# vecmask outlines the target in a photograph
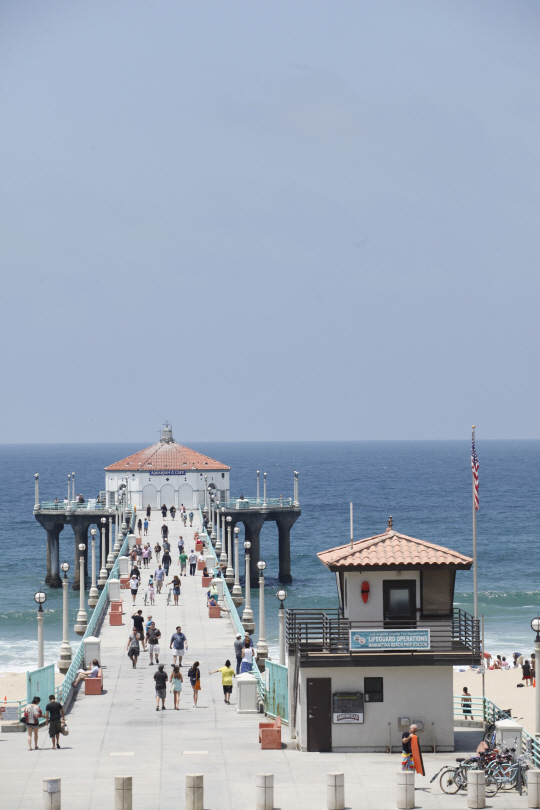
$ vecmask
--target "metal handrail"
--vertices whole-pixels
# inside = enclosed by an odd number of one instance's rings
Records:
[[[39,511],[99,511],[108,512],[110,508],[111,510],[116,511],[114,507],[108,505],[96,499],[91,499],[81,503],[74,501],[67,502],[65,501],[53,502],[44,501],[39,504]],[[128,508],[132,509],[132,505],[128,505]]]
[[[289,497],[285,498],[281,497],[279,498],[267,498],[265,502],[262,498],[235,498],[220,502],[219,506],[228,509],[248,509],[252,508],[257,509],[268,507],[276,508],[277,507],[291,507],[293,504],[293,499]]]

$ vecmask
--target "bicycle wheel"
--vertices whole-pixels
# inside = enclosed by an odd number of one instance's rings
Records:
[[[491,798],[497,794],[499,788],[499,784],[496,778],[490,774],[486,773],[485,784],[485,795]]]
[[[460,788],[460,784],[456,777],[456,769],[449,768],[442,772],[439,781],[440,787],[445,794],[452,795],[458,792]]]

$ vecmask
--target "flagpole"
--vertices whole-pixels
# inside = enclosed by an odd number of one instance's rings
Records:
[[[472,471],[472,505],[473,527],[473,582],[474,614],[475,620],[478,620],[478,582],[477,559],[477,528],[476,515],[475,492],[475,479],[474,468]],[[474,446],[475,440],[475,424],[472,427],[472,440]]]

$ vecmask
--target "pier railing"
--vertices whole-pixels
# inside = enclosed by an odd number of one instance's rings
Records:
[[[82,503],[75,501],[44,501],[39,504],[40,511],[56,511],[60,512],[73,511],[98,511],[109,512],[110,509],[115,512],[116,508],[105,503],[97,499],[89,499]],[[129,508],[133,511],[133,507],[129,504]]]
[[[235,631],[243,636],[246,634],[236,607],[234,603],[225,579],[223,579],[223,589],[224,599]],[[252,670],[252,674],[257,678],[259,699],[264,704],[266,700],[266,685],[262,675],[254,658],[253,657]],[[216,562],[214,568],[214,575],[218,574],[218,561],[210,538],[204,528],[200,533],[203,537],[208,549],[214,556]],[[199,506],[201,524],[203,519],[202,506]]]
[[[338,608],[322,610],[307,610],[287,609],[286,616],[287,643],[290,651],[298,650],[300,654],[316,653],[364,655],[387,651],[383,649],[356,649],[351,646],[351,631],[404,630],[429,630],[429,652],[469,653],[475,658],[480,658],[480,636],[478,622],[471,616],[460,609],[454,609],[452,617],[420,617],[416,620],[368,621],[354,622],[341,616]]]
[[[261,498],[238,498],[225,501],[219,503],[220,508],[224,507],[226,509],[261,509],[267,507],[273,509],[283,507],[291,507],[293,504],[293,499],[289,497],[288,498],[280,497],[278,498],[269,498],[265,501]]]

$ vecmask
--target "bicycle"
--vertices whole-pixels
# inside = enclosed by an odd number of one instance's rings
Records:
[[[447,767],[434,776],[433,780],[440,774],[439,783],[442,791],[450,796],[457,793],[460,789],[466,791],[468,780],[467,774],[470,769],[484,769],[484,765],[479,757],[475,757],[468,760],[462,759],[455,760],[459,763],[455,768]],[[497,793],[500,785],[494,775],[486,771],[485,786],[485,795],[490,798],[494,797]]]
[[[517,787],[518,772],[521,768],[521,778],[524,785],[527,785],[527,771],[529,766],[525,755],[521,755],[517,760],[506,762],[499,758],[488,766],[488,771],[496,780],[501,790],[510,790]]]

